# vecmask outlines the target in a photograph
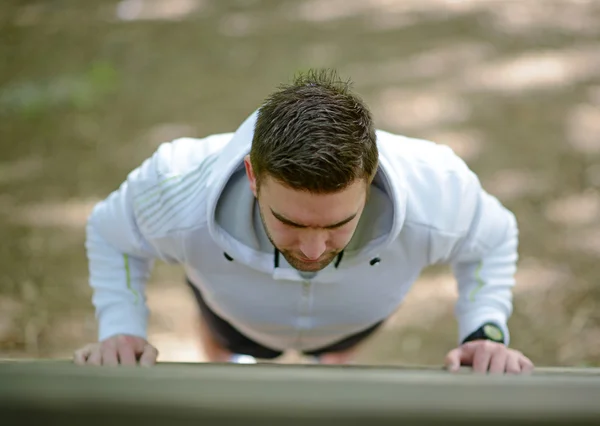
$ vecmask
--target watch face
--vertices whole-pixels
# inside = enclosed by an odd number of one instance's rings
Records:
[[[499,341],[503,341],[504,340],[504,336],[502,330],[496,326],[489,324],[488,324],[483,327],[483,331],[487,337],[488,337],[493,340]]]

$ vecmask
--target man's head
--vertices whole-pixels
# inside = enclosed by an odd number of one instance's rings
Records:
[[[369,186],[377,170],[378,153],[374,128],[370,112],[363,102],[350,91],[350,82],[340,80],[335,71],[321,70],[298,75],[290,85],[283,85],[268,97],[259,110],[250,155],[244,160],[251,188],[259,202],[262,219],[269,238],[290,264],[298,270],[317,271],[327,266],[348,243],[354,233],[366,201]]]

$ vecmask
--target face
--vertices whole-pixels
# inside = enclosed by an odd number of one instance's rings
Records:
[[[251,188],[258,200],[263,223],[267,234],[272,243],[295,269],[309,272],[321,270],[334,260],[349,242],[353,235],[365,205],[368,184],[363,180],[358,180],[341,191],[329,194],[317,194],[291,189],[268,177],[261,181],[260,192],[257,192],[256,180],[248,157],[245,158],[245,165]]]

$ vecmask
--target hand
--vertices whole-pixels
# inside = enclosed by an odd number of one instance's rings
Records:
[[[142,338],[128,335],[116,335],[101,342],[87,345],[74,353],[74,363],[78,365],[107,365],[111,366],[122,365],[137,365],[138,361],[140,366],[151,366],[156,363],[158,355],[158,350]]]
[[[515,374],[530,373],[533,369],[533,363],[526,357],[521,352],[508,348],[503,344],[487,340],[475,340],[466,343],[454,349],[447,354],[445,361],[445,365],[448,370],[454,372],[458,370],[461,365],[471,365],[474,371],[480,373],[502,373]]]

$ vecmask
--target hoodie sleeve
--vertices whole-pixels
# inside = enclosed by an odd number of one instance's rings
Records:
[[[454,309],[459,327],[459,342],[463,342],[465,338],[486,323],[494,323],[503,330],[504,343],[508,345],[510,339],[507,321],[512,313],[512,290],[515,284],[515,275],[518,256],[518,229],[515,216],[494,197],[489,194],[482,188],[476,175],[461,162],[461,169],[459,206],[456,210],[457,218],[464,230],[453,245],[449,261],[458,284],[458,299]]]
[[[89,282],[93,291],[92,301],[95,308],[99,327],[98,336],[100,341],[117,334],[128,334],[146,338],[148,311],[145,293],[145,285],[151,273],[155,260],[162,260],[169,263],[176,263],[182,259],[183,253],[177,238],[165,237],[169,232],[169,217],[171,222],[178,221],[178,199],[189,194],[198,184],[190,185],[186,182],[197,182],[195,168],[206,155],[197,148],[198,140],[184,139],[162,144],[154,154],[129,174],[120,187],[95,206],[87,222],[85,244],[88,258]]]
[[[96,205],[89,218],[86,229],[86,244],[89,272],[89,281],[93,291],[92,301],[95,308],[99,327],[98,336],[100,341],[117,334],[128,334],[146,338],[146,328],[148,312],[144,289],[145,284],[149,276],[157,254],[139,232],[131,207],[131,186],[136,176],[132,176],[107,198]]]

